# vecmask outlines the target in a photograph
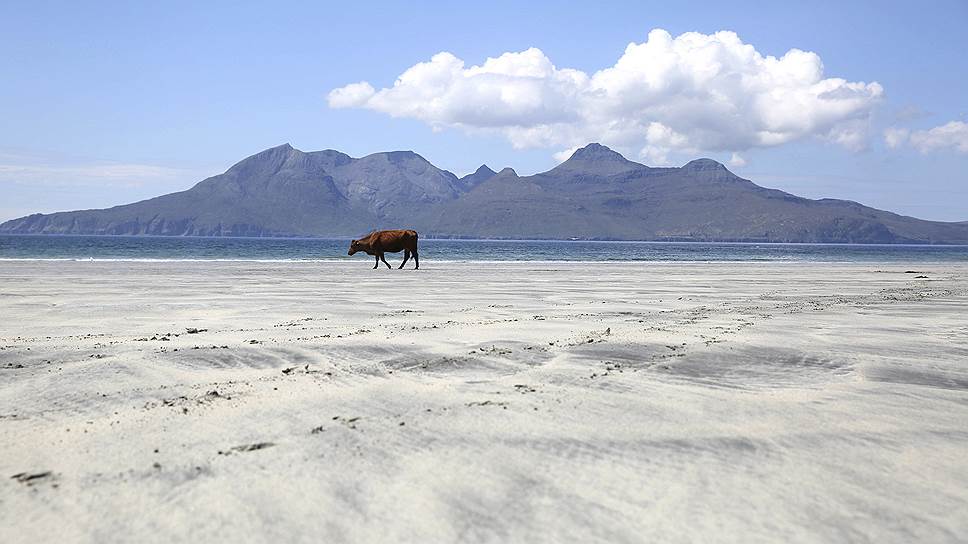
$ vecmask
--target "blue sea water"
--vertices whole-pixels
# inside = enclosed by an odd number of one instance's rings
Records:
[[[779,261],[850,262],[968,262],[968,246],[799,244],[692,243],[579,241],[448,240],[420,239],[420,260],[455,261]],[[349,240],[319,239],[93,236],[32,236],[2,235],[0,239],[0,260],[22,259],[117,260],[288,260],[298,261],[368,259],[367,255],[346,256]]]

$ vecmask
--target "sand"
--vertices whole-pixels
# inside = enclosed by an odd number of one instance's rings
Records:
[[[219,262],[2,262],[0,281],[0,542],[176,542],[180,541],[449,542],[958,541],[968,535],[968,264],[638,263],[436,263],[426,258],[420,271],[371,270],[369,261],[301,263]]]

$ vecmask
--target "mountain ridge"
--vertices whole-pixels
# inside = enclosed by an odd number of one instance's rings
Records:
[[[708,158],[695,159],[680,167],[650,167],[630,160],[597,142],[578,149],[564,162],[545,172],[521,177],[509,166],[496,172],[486,165],[461,178],[412,151],[379,152],[356,158],[336,150],[303,152],[286,143],[256,153],[185,190],[111,208],[28,215],[0,224],[0,234],[84,234],[218,236],[352,236],[378,228],[405,226],[418,229],[426,237],[730,241],[868,243],[968,243],[968,222],[942,222],[921,220],[839,199],[808,199],[759,185],[735,175],[725,165]]]

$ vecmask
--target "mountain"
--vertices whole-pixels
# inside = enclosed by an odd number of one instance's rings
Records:
[[[863,243],[967,243],[967,224],[926,221],[877,210],[853,202],[833,199],[811,200],[759,186],[730,172],[725,166],[711,159],[696,159],[679,168],[651,168],[625,159],[619,154],[596,143],[576,151],[568,160],[548,172],[520,178],[512,171],[499,173],[460,198],[426,210],[416,222],[429,232],[456,237],[519,238],[554,238],[668,240]]]
[[[493,177],[496,173],[486,165],[481,165],[476,171],[461,178],[460,179],[461,183],[467,188],[471,188]]]
[[[546,172],[522,177],[509,167],[497,172],[484,165],[473,173],[460,178],[410,151],[385,152],[357,158],[332,150],[305,153],[285,144],[246,158],[222,174],[205,179],[188,190],[109,209],[31,215],[0,224],[0,233],[252,236],[354,236],[373,229],[403,226],[417,229],[426,237],[670,240],[865,243],[968,243],[968,222],[950,223],[921,220],[867,207],[854,202],[830,199],[812,200],[757,185],[730,172],[725,166],[711,159],[696,159],[679,168],[655,168],[639,164],[598,143],[576,150],[568,160]]]
[[[306,236],[355,234],[383,224],[384,218],[406,211],[410,206],[424,206],[456,198],[468,186],[451,173],[438,169],[414,152],[377,153],[357,159],[333,150],[305,153],[285,144],[248,157],[219,175],[207,178],[188,190],[135,203],[106,209],[32,215],[0,224],[0,233],[179,235],[212,236]]]

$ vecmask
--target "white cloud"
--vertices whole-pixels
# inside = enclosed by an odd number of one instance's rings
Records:
[[[734,152],[731,156],[729,162],[729,166],[737,168],[741,168],[747,166],[747,160],[739,154]]]
[[[580,147],[574,146],[567,149],[554,153],[553,156],[554,160],[560,163],[565,161],[569,159],[572,155]]]
[[[590,75],[578,70],[559,68],[538,48],[504,54],[473,66],[445,51],[404,71],[390,87],[376,90],[366,81],[331,90],[327,99],[333,108],[359,107],[423,121],[436,129],[448,128],[502,133],[516,147],[555,147],[566,150],[595,140],[631,154],[664,162],[670,152],[740,152],[751,148],[776,146],[813,135],[856,151],[867,146],[870,113],[884,93],[879,83],[853,82],[838,78],[824,78],[822,61],[815,53],[792,49],[780,57],[764,56],[732,32],[723,31],[708,35],[692,32],[675,37],[658,28],[642,43],[630,43],[615,64]]]
[[[912,132],[909,138],[910,145],[923,153],[947,149],[953,149],[962,153],[968,153],[968,123],[957,121],[952,122],[926,130],[920,130]]]
[[[908,145],[923,153],[952,149],[961,153],[968,153],[968,123],[957,121],[952,121],[945,124],[925,130],[911,130],[904,128],[890,127],[884,131],[884,139],[887,146],[894,149]]]
[[[884,137],[886,145],[891,148],[894,149],[901,147],[907,142],[910,132],[908,129],[891,127],[884,131]]]
[[[374,89],[369,83],[365,82],[350,84],[338,89],[331,91],[328,96],[328,102],[331,108],[342,108],[359,107],[364,106],[369,99],[376,93]]]
[[[676,166],[668,157],[669,151],[668,149],[660,146],[647,145],[638,152],[638,157],[645,160],[644,161],[648,164],[655,166]]]

